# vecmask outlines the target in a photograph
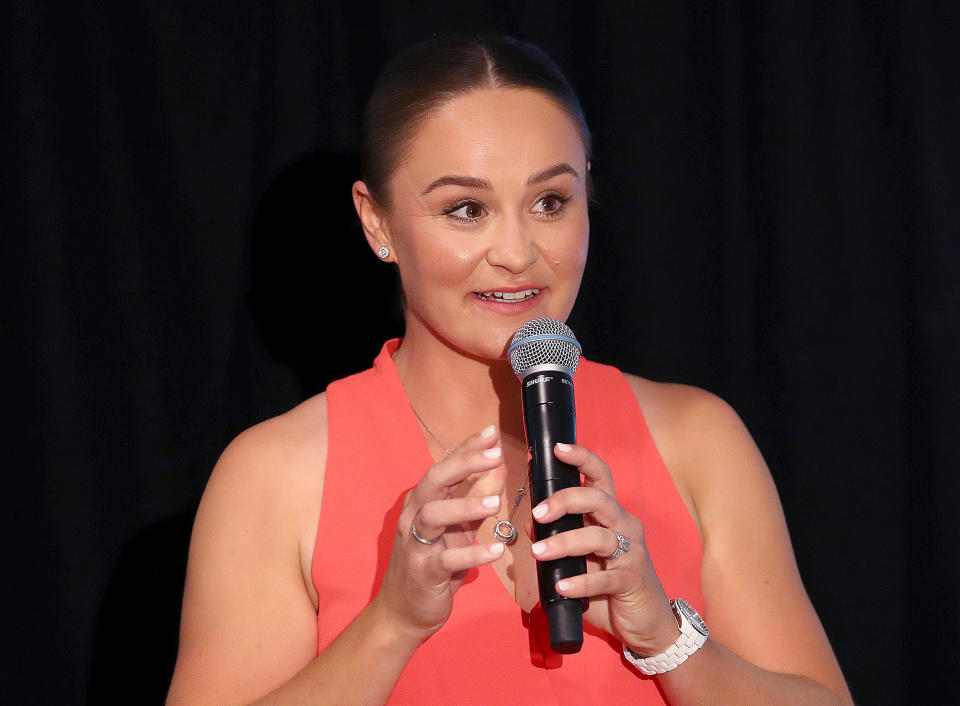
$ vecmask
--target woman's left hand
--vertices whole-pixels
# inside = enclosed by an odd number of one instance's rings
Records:
[[[678,637],[677,621],[647,552],[642,523],[617,502],[610,467],[585,446],[558,444],[554,453],[560,460],[577,467],[583,476],[583,486],[561,489],[534,508],[534,522],[549,523],[567,514],[584,514],[584,528],[564,532],[534,544],[534,555],[538,562],[568,556],[587,556],[587,573],[566,579],[557,584],[558,593],[571,598],[590,597],[590,605],[584,616],[588,623],[611,634],[640,654],[653,655],[669,647]],[[631,542],[631,548],[615,559],[609,558],[619,547],[618,531]]]

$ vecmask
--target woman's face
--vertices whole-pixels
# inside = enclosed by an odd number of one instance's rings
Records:
[[[577,296],[587,254],[589,231],[586,179],[588,166],[582,139],[576,123],[542,92],[526,89],[480,89],[447,102],[423,124],[390,182],[391,205],[383,220],[406,296],[407,337],[426,332],[465,352],[485,358],[501,358],[512,334],[526,321],[540,316],[566,320]]]

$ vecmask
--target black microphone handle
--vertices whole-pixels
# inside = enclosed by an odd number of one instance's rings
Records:
[[[580,486],[580,475],[578,469],[557,459],[554,453],[555,443],[576,443],[576,421],[573,382],[570,375],[561,371],[547,370],[528,375],[523,380],[522,387],[525,425],[531,456],[530,467],[531,475],[530,486],[531,500],[534,507],[561,488]],[[556,653],[567,654],[580,651],[583,640],[583,612],[587,604],[586,600],[565,598],[556,592],[555,585],[558,580],[586,573],[586,557],[565,557],[560,559],[538,562],[538,578],[540,601],[547,614],[552,648]],[[546,524],[534,522],[534,533],[538,541],[562,532],[583,527],[582,515],[567,515]]]

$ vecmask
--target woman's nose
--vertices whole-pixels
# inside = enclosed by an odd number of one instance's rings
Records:
[[[488,249],[486,257],[489,264],[496,267],[502,267],[513,273],[521,273],[531,266],[540,256],[533,239],[525,229],[523,224],[517,220],[509,220],[501,225],[495,232],[493,241]]]

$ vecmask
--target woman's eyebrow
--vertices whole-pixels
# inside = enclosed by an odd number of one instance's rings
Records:
[[[569,173],[579,180],[579,175],[575,169],[567,163],[560,163],[535,174],[528,178],[526,182],[527,186],[544,182],[560,174]]]
[[[493,188],[490,182],[484,179],[476,177],[456,175],[447,175],[438,178],[431,182],[421,194],[421,196],[425,195],[437,188],[444,186],[450,185],[489,190]]]

